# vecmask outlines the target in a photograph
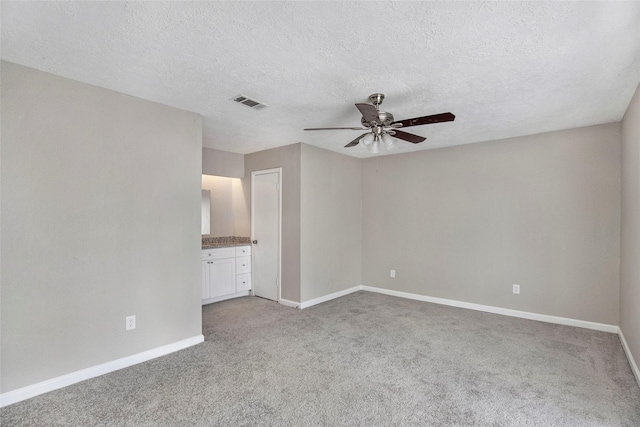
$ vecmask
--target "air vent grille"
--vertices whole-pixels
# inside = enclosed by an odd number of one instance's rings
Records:
[[[238,95],[231,99],[232,100],[256,110],[262,109],[267,107],[267,105],[258,101],[254,99],[252,99],[243,95]]]

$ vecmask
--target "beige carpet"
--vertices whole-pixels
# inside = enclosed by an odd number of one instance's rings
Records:
[[[251,296],[202,307],[206,343],[163,357],[0,409],[2,426],[98,426],[234,426],[238,425],[333,426],[423,425],[428,426],[476,425],[487,426],[640,426],[640,393],[617,335],[436,305],[365,292],[360,292],[303,310],[296,310]]]

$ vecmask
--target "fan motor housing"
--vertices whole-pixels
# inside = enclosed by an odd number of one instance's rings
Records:
[[[378,116],[380,120],[380,124],[384,126],[386,126],[390,125],[393,121],[393,115],[390,113],[379,111]]]
[[[361,118],[361,122],[363,126],[368,127],[370,128],[376,124],[379,125],[385,126],[389,126],[393,122],[394,118],[392,114],[387,112],[379,111],[378,113],[378,117],[379,121],[377,123],[371,122],[367,122],[364,117]]]

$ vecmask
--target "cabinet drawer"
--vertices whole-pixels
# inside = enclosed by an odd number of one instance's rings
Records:
[[[251,246],[239,246],[235,248],[235,256],[237,257],[246,256],[250,256],[251,254]]]
[[[229,258],[235,258],[235,247],[226,247],[224,248],[219,248],[202,250],[202,260],[213,260]]]
[[[236,277],[236,292],[240,292],[250,290],[251,288],[251,276],[250,272],[245,274],[241,274],[237,276]]]
[[[246,256],[244,257],[240,257],[236,258],[236,274],[240,274],[249,273],[251,270],[251,258],[250,256]]]

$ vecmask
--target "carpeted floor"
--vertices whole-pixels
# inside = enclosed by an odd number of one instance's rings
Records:
[[[359,292],[303,310],[291,309],[263,299],[249,297],[203,306],[203,331],[207,342],[194,347],[0,409],[1,426],[107,425],[112,426],[194,426],[199,425],[366,426],[393,425],[449,426],[460,425],[499,426],[640,426],[640,390],[632,374],[617,335],[490,314],[364,292]]]

